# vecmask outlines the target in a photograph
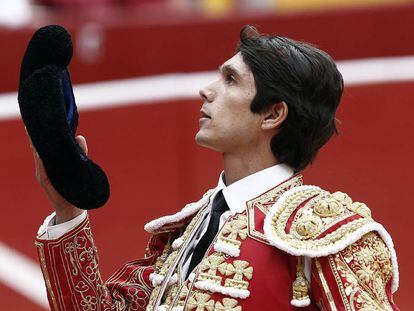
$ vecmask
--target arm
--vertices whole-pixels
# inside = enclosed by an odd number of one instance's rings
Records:
[[[149,242],[145,258],[128,263],[113,275],[105,284],[102,279],[99,270],[99,261],[97,249],[94,243],[88,218],[86,212],[75,207],[62,198],[53,187],[46,174],[41,160],[32,145],[36,172],[36,177],[42,187],[55,210],[55,217],[48,217],[38,234],[35,242],[46,286],[49,303],[52,310],[145,310],[152,288],[149,276],[154,270],[156,259],[163,250],[168,241],[169,233],[154,235]],[[86,141],[81,135],[75,138],[83,150],[87,153]]]
[[[396,290],[394,282],[398,272],[394,271],[392,259],[390,250],[378,234],[374,232],[370,232],[357,241],[338,253],[325,257],[313,259],[312,268],[312,288],[314,299],[322,310],[399,310],[393,301],[392,293]]]
[[[99,261],[97,249],[94,243],[90,227],[89,219],[86,217],[80,224],[59,238],[51,240],[37,238],[35,242],[45,281],[50,306],[52,310],[123,310],[127,309],[138,310],[144,310],[149,300],[152,288],[149,276],[154,270],[155,262],[159,254],[163,250],[164,244],[169,238],[165,235],[153,236],[150,240],[145,258],[128,263],[114,274],[106,283],[103,282],[99,271]]]

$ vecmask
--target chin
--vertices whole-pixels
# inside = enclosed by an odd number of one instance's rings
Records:
[[[195,135],[195,140],[198,145],[204,147],[217,151],[221,151],[216,147],[212,140],[212,139],[205,135],[200,131]]]
[[[201,146],[205,146],[208,141],[207,137],[201,132],[201,129],[195,136],[195,140],[197,144]]]

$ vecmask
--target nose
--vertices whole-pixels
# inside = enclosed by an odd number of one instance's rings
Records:
[[[207,102],[212,102],[214,98],[214,92],[211,87],[211,85],[209,85],[199,90],[199,94],[202,99]]]

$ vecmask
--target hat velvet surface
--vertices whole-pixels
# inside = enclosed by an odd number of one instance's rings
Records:
[[[86,155],[75,140],[79,117],[69,72],[67,68],[73,55],[73,47],[70,35],[62,26],[51,25],[39,29],[33,36],[28,45],[21,64],[18,98],[20,111],[25,127],[34,147],[42,160],[47,175],[57,192],[70,203],[81,209],[93,209],[103,206],[109,198],[110,190],[108,179],[104,171]]]

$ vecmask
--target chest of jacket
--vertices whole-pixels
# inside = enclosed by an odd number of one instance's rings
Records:
[[[182,273],[180,265],[180,250],[186,247],[187,240],[196,229],[199,224],[203,209],[194,217],[181,237],[174,241],[171,248],[167,248],[168,256],[164,255],[165,261],[159,263],[158,272],[152,276],[154,288],[147,310],[274,310],[275,304],[281,310],[295,309],[289,304],[292,296],[292,284],[296,276],[296,258],[269,245],[266,240],[262,229],[266,210],[266,204],[250,204],[244,212],[230,217],[219,231],[205,257],[189,276],[188,280],[183,281]]]

